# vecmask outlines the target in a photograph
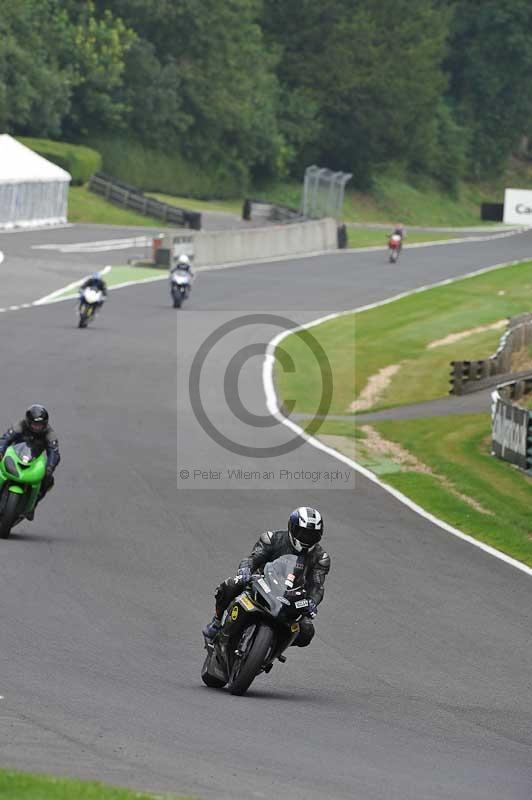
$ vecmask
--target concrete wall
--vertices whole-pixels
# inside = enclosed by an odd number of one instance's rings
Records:
[[[194,236],[194,265],[212,265],[288,255],[302,255],[306,253],[336,249],[337,245],[337,233],[336,222],[331,218],[301,223],[278,225],[261,228],[206,232],[200,232]]]

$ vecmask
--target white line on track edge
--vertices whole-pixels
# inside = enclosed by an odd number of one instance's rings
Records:
[[[263,363],[262,374],[263,388],[269,413],[280,422],[293,431],[308,444],[349,466],[398,500],[420,516],[449,533],[532,577],[532,569],[525,564],[470,536],[436,517],[402,493],[379,479],[374,473],[338,451],[329,447],[314,437],[307,434],[303,429],[280,412],[273,377],[273,369],[275,361],[275,350],[282,340],[296,332],[314,327],[328,321],[344,316],[368,310],[385,305],[399,299],[495,270],[525,262],[529,259],[502,263],[478,270],[459,277],[448,279],[396,295],[390,298],[347,311],[335,312],[278,334],[268,343]]]

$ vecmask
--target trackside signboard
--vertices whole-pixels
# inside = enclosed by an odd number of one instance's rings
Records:
[[[515,224],[532,227],[532,191],[527,190],[506,188],[505,193],[503,221],[508,224]]]
[[[527,439],[529,419],[527,411],[509,403],[505,402],[498,397],[493,408],[492,427],[492,448],[493,454],[526,470],[528,466],[527,457]]]

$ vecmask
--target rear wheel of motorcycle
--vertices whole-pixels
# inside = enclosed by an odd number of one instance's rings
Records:
[[[244,656],[242,660],[238,659],[233,670],[229,680],[228,687],[231,694],[236,695],[243,695],[247,690],[259,672],[271,647],[273,638],[273,633],[272,629],[262,624],[257,631],[252,644],[248,652]]]
[[[0,538],[5,539],[9,537],[11,530],[19,515],[18,510],[19,502],[21,495],[9,492],[7,501],[5,507],[4,513],[0,519]]]

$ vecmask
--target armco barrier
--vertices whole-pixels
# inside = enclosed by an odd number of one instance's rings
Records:
[[[337,249],[337,232],[335,220],[328,218],[319,220],[292,224],[285,224],[247,230],[231,230],[207,232],[201,232],[194,237],[194,264],[199,265],[209,265],[279,257],[279,256],[302,255],[306,253]]]
[[[451,362],[450,389],[450,394],[460,395],[477,389],[477,382],[485,381],[495,376],[500,376],[511,372],[512,355],[532,342],[532,313],[526,313],[510,319],[506,330],[500,340],[497,351],[486,359],[482,360],[464,360]],[[492,385],[497,381],[491,381]]]
[[[120,206],[131,209],[141,214],[153,217],[174,226],[191,228],[197,230],[201,230],[201,214],[183,209],[148,197],[139,189],[99,173],[97,173],[89,180],[89,190],[105,197],[108,201]]]

